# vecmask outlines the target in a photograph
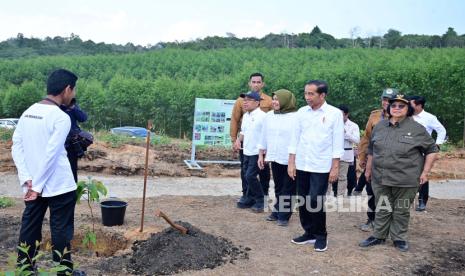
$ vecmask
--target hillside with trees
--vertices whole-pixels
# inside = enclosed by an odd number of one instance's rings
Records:
[[[277,34],[270,33],[262,38],[249,37],[245,38],[238,38],[232,33],[226,33],[226,37],[214,36],[190,41],[156,42],[152,45],[141,46],[130,43],[123,45],[100,43],[96,43],[91,40],[83,41],[77,34],[72,34],[68,37],[48,37],[41,39],[32,37],[28,38],[20,32],[16,37],[0,42],[0,58],[12,58],[57,55],[85,55],[137,53],[158,50],[168,48],[196,50],[204,50],[230,48],[307,48],[328,49],[351,48],[385,48],[389,49],[402,48],[432,48],[465,47],[465,34],[460,35],[451,27],[442,35],[424,35],[408,34],[404,35],[398,30],[390,29],[383,35],[377,35],[361,38],[359,29],[355,27],[350,30],[350,38],[344,38],[338,39],[324,32],[316,25],[309,33],[289,34],[285,33]]]
[[[465,48],[453,48],[380,49],[376,48],[326,49],[279,48],[239,49],[228,48],[214,50],[161,49],[157,51],[115,55],[69,56],[40,57],[0,60],[0,117],[19,117],[28,106],[45,96],[45,78],[54,68],[64,67],[79,74],[77,97],[82,106],[89,114],[90,120],[84,124],[84,128],[106,129],[122,125],[145,126],[147,119],[154,119],[155,131],[178,137],[191,136],[195,97],[227,99],[236,99],[241,92],[247,91],[248,76],[253,72],[261,71],[265,76],[267,94],[283,87],[292,91],[297,95],[299,107],[304,105],[303,88],[308,79],[323,79],[329,83],[330,89],[328,100],[332,105],[346,104],[350,107],[353,120],[363,128],[370,111],[379,107],[381,90],[386,87],[395,87],[407,94],[424,95],[427,99],[426,109],[435,114],[446,127],[451,140],[457,142],[462,139],[465,113]]]

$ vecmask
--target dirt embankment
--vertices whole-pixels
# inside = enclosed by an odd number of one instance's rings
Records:
[[[134,145],[124,145],[118,148],[113,148],[105,143],[99,142],[95,142],[89,149],[85,157],[79,161],[79,171],[84,172],[126,176],[133,175],[144,175],[145,151],[145,147]],[[153,147],[149,150],[148,169],[149,175],[154,176],[161,176],[184,177],[189,176],[212,177],[226,177],[231,176],[236,178],[239,174],[239,166],[212,164],[204,166],[204,170],[189,170],[182,160],[190,159],[191,149],[178,143],[174,143],[169,145],[158,145]],[[431,179],[465,179],[465,149],[461,149],[453,152],[441,153],[432,170]],[[196,160],[237,160],[230,149],[226,148],[207,148],[196,151]],[[0,172],[15,172],[15,167],[11,155],[11,142],[0,142]]]
[[[79,160],[79,172],[98,173],[126,176],[144,174],[145,158],[146,148],[136,145],[124,145],[118,148],[112,148],[108,144],[98,141],[90,147],[83,158]],[[209,165],[203,170],[189,170],[184,163],[184,160],[190,159],[191,149],[176,143],[168,145],[159,145],[150,148],[148,160],[148,174],[152,176],[165,176],[178,177],[197,176],[204,177],[211,176],[218,177],[239,176],[239,166],[232,166],[213,164]],[[208,148],[197,151],[196,160],[235,160],[231,150],[222,148]],[[11,156],[11,142],[0,142],[0,172],[15,172],[15,166]]]

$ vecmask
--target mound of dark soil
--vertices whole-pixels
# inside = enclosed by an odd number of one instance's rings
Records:
[[[425,260],[425,263],[416,266],[413,273],[417,275],[459,275],[463,273],[465,269],[465,246],[463,243],[449,242],[441,242],[433,244],[434,249],[431,253],[432,257]]]
[[[0,258],[6,260],[8,257],[8,253],[15,252],[19,237],[19,232],[21,223],[20,218],[7,215],[2,215],[0,218]]]
[[[132,254],[110,258],[101,263],[100,269],[108,272],[125,271],[133,274],[154,275],[167,275],[189,270],[193,270],[212,269],[225,263],[230,262],[232,263],[239,259],[248,259],[248,254],[249,248],[243,248],[235,246],[229,241],[221,237],[217,237],[206,233],[186,222],[177,222],[188,229],[188,234],[183,235],[177,230],[170,228],[166,229],[160,233],[153,234],[148,240],[134,242],[132,249]]]

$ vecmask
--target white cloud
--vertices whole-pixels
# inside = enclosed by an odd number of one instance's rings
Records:
[[[186,41],[193,40],[204,37],[208,35],[208,30],[206,22],[197,21],[193,21],[183,20],[184,21],[179,21],[167,27],[166,30],[161,32],[161,41],[167,42],[168,41]]]

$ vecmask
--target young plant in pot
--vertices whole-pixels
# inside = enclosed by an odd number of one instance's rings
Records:
[[[99,202],[101,196],[106,196],[108,191],[105,185],[100,181],[93,179],[89,175],[87,181],[78,181],[77,186],[77,200],[78,204],[83,196],[86,200],[91,213],[92,229],[91,231],[88,227],[82,241],[83,245],[90,249],[91,248],[91,244],[96,245],[96,239],[95,226],[92,206],[91,205],[92,202]]]

